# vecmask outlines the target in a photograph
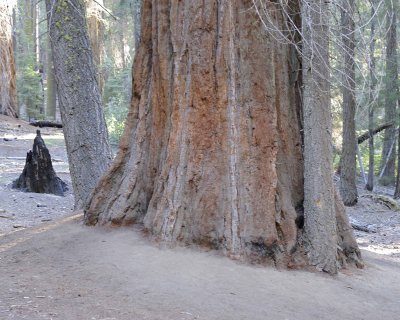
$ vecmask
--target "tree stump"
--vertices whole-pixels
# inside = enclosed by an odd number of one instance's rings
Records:
[[[22,173],[18,179],[13,182],[13,188],[20,189],[28,192],[41,193],[48,193],[63,196],[65,191],[68,190],[66,183],[61,180],[56,174],[53,168],[50,154],[40,133],[40,130],[37,130],[37,135],[34,140],[33,149],[27,153],[26,163]]]

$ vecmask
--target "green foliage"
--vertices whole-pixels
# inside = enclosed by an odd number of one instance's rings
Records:
[[[42,76],[39,72],[39,66],[42,62],[36,62],[36,56],[34,50],[36,40],[33,33],[34,28],[36,28],[35,23],[32,18],[31,9],[24,1],[19,0],[17,8],[16,31],[16,49],[15,53],[16,63],[17,97],[20,111],[25,110],[21,115],[21,116],[40,120],[44,118],[44,95],[42,83]],[[44,26],[39,26],[39,33],[44,31]],[[41,44],[40,39],[39,41],[39,47]]]
[[[395,184],[395,180],[396,180],[394,176],[390,177],[385,177],[385,176],[379,179],[379,183],[384,186],[394,186]]]
[[[43,117],[43,97],[42,93],[40,89],[40,84],[41,78],[39,73],[34,70],[34,66],[30,58],[23,54],[17,56],[17,63],[20,67],[17,73],[17,97],[20,105],[25,105],[29,118],[42,119]]]
[[[105,114],[107,126],[111,143],[118,143],[123,132],[128,108],[128,104],[123,101],[119,100],[120,97],[111,97],[105,105]]]
[[[105,115],[111,143],[116,143],[118,142],[123,132],[126,117],[130,100],[130,92],[129,88],[131,87],[131,72],[129,67],[122,70],[116,70],[109,76],[105,86],[103,100],[105,111]]]

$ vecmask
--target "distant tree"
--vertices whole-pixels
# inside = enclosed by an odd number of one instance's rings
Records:
[[[397,16],[400,5],[393,3],[393,6],[388,6],[392,8],[392,12],[387,17],[387,24],[389,28],[387,36],[386,63],[387,70],[386,73],[387,80],[386,85],[387,92],[386,101],[387,104],[391,104],[395,107],[397,103],[398,109],[399,112],[400,108],[400,85],[399,81],[398,68],[398,55],[397,48],[398,50],[397,25]],[[394,195],[395,198],[400,198],[400,133],[398,136],[398,153],[397,166],[396,187]]]
[[[135,51],[137,51],[140,42],[141,24],[141,0],[133,0],[133,5],[134,25],[134,31],[135,47]]]
[[[18,113],[16,94],[16,74],[15,69],[14,48],[12,32],[12,15],[11,8],[6,5],[8,4],[0,1],[0,114],[8,115],[13,117],[17,117]]]
[[[53,57],[51,47],[50,39],[48,36],[47,43],[47,70],[46,74],[47,78],[46,84],[47,88],[47,100],[46,117],[52,119],[56,120],[57,100],[57,93],[54,69]]]
[[[396,10],[397,5],[391,1],[386,1],[387,5],[386,32],[386,61],[385,92],[386,90],[384,103],[385,117],[385,122],[392,121],[396,118],[397,112],[398,86],[398,66],[397,45],[398,47],[396,32],[397,25]],[[393,183],[395,175],[396,145],[395,143],[396,135],[396,129],[394,126],[385,130],[383,150],[382,151],[382,162],[381,166],[383,170],[382,177],[386,177],[387,180]]]
[[[340,176],[340,194],[345,205],[352,206],[356,204],[358,199],[358,194],[356,184],[356,154],[357,146],[355,122],[356,101],[355,96],[355,89],[356,85],[355,78],[355,33],[354,10],[355,7],[354,0],[343,0],[341,4],[341,10],[342,44],[341,48],[343,60],[343,78],[341,87],[343,100],[342,110],[343,118],[343,135],[342,152]]]
[[[253,6],[252,1],[242,0],[226,1],[143,1],[141,41],[135,60],[132,102],[119,152],[110,169],[101,179],[85,212],[86,223],[121,225],[141,223],[150,234],[163,241],[193,243],[221,250],[228,255],[251,261],[270,263],[280,266],[295,267],[308,262],[330,273],[337,273],[337,267],[349,261],[359,263],[359,252],[340,200],[334,197],[331,157],[329,91],[326,77],[327,41],[324,20],[318,15],[326,9],[308,1],[305,22],[311,22],[313,27],[308,31],[306,40],[313,44],[313,49],[322,48],[322,57],[316,57],[305,65],[304,101],[305,161],[302,156],[300,87],[301,77],[296,79],[292,74],[300,72],[296,50],[278,42],[266,31]],[[266,1],[267,9],[274,13],[274,22],[283,29],[287,22],[281,6]],[[294,18],[299,21],[297,2],[291,1],[283,9],[298,13]],[[309,40],[313,34],[323,40],[319,44]],[[304,253],[304,236],[307,240],[308,259]],[[306,50],[304,54],[307,58],[314,51]]]
[[[369,93],[368,123],[369,137],[368,144],[369,142],[369,161],[368,178],[366,188],[368,191],[372,191],[374,186],[374,159],[375,155],[374,138],[373,129],[374,131],[374,113],[376,105],[374,94],[376,89],[377,82],[376,71],[376,59],[375,55],[376,37],[376,0],[371,0],[371,13],[370,32],[369,53],[368,66],[370,78]]]
[[[80,208],[86,205],[90,195],[97,181],[104,172],[108,168],[112,158],[100,95],[96,78],[96,71],[93,62],[85,16],[85,8],[81,0],[46,0],[47,15],[59,102],[75,198],[75,207]]]
[[[96,69],[97,75],[97,80],[101,96],[103,94],[105,82],[103,69],[104,57],[104,53],[105,21],[103,15],[104,5],[103,0],[90,0],[86,2],[87,12],[87,20],[89,35],[92,51],[93,58]]]

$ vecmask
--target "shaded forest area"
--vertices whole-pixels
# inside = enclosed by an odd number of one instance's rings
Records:
[[[1,54],[2,60],[2,89],[6,88],[5,84],[14,81],[9,94],[1,94],[2,100],[10,96],[11,102],[2,101],[2,114],[17,115],[21,118],[29,121],[38,120],[51,120],[61,121],[54,73],[53,58],[50,43],[45,1],[19,0],[4,0],[0,5],[2,29],[2,37],[1,50],[9,50],[7,54]],[[137,7],[137,1],[86,1],[86,17],[93,58],[97,69],[97,79],[107,120],[107,124],[112,142],[117,143],[121,135],[130,99],[131,75],[131,68],[135,50],[135,42],[134,23]]]

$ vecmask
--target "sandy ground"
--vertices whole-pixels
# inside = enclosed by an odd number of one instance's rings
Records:
[[[139,232],[133,229],[113,229],[91,228],[80,225],[79,221],[65,221],[16,232],[0,238],[0,319],[62,319],[66,320],[87,319],[117,319],[121,320],[142,319],[176,320],[181,319],[239,319],[243,320],[288,319],[298,320],[325,319],[400,319],[400,280],[399,263],[392,259],[364,252],[367,264],[365,270],[350,270],[335,277],[302,271],[278,271],[274,269],[243,265],[224,257],[220,257],[213,252],[202,252],[187,248],[161,249],[145,240]]]
[[[64,197],[24,193],[10,189],[9,185],[22,171],[26,151],[31,147],[36,129],[21,122],[0,116],[0,320],[17,319],[37,320],[42,319],[80,320],[183,319],[255,319],[400,319],[400,213],[392,211],[362,195],[359,205],[349,210],[350,217],[358,223],[370,227],[375,233],[356,232],[366,264],[365,270],[345,270],[335,277],[302,271],[279,271],[274,269],[240,264],[211,251],[207,252],[191,248],[162,248],[144,238],[139,230],[134,228],[116,229],[90,228],[82,225],[82,216],[72,214],[73,197],[70,192]],[[65,151],[60,130],[44,129],[42,134],[52,155],[56,172],[70,185]]]

